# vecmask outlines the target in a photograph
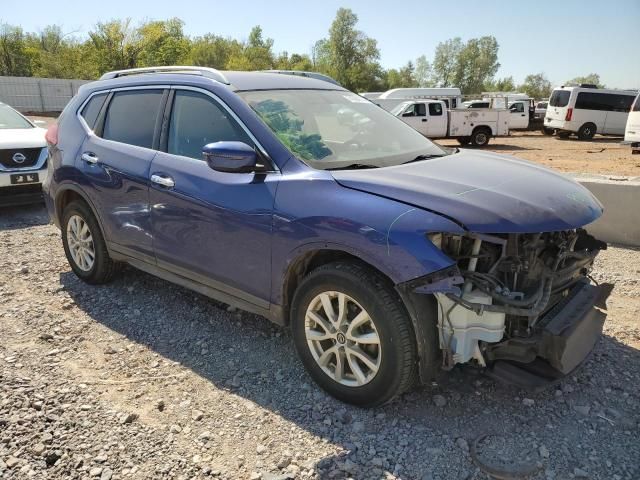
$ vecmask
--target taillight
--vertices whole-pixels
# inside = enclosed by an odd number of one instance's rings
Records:
[[[45,139],[49,144],[53,145],[57,145],[58,141],[58,124],[56,123],[52,123],[48,128],[45,135]]]
[[[566,113],[565,120],[566,121],[571,121],[572,119],[573,108],[568,108]]]

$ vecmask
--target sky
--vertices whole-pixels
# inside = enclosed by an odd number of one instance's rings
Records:
[[[380,62],[386,68],[397,68],[423,54],[431,61],[437,43],[458,36],[464,40],[485,35],[494,35],[500,45],[498,77],[512,76],[519,84],[527,74],[544,72],[555,86],[577,76],[599,73],[603,84],[613,88],[640,88],[640,82],[640,0],[610,0],[606,2],[591,0],[535,0],[443,1],[421,0],[371,1],[323,0],[310,1],[270,0],[179,0],[109,0],[104,2],[72,0],[0,0],[0,22],[21,26],[26,31],[38,31],[49,24],[61,24],[64,32],[73,32],[82,37],[99,21],[130,17],[135,23],[177,17],[185,21],[184,32],[192,36],[211,33],[245,40],[254,25],[262,26],[264,35],[274,39],[275,52],[309,53],[316,40],[327,36],[328,30],[338,8],[351,8],[359,17],[358,28],[377,40],[381,55]]]

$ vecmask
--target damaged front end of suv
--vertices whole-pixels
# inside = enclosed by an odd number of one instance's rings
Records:
[[[605,317],[602,307],[610,291],[609,285],[597,286],[592,283],[589,275],[596,255],[608,246],[579,228],[570,230],[530,234],[429,234],[430,241],[456,263],[434,282],[432,277],[421,285],[413,284],[416,293],[433,293],[437,301],[439,339],[444,368],[450,368],[459,363],[475,362],[479,366],[488,367],[491,375],[522,387],[537,388],[570,373],[587,358],[601,334]]]

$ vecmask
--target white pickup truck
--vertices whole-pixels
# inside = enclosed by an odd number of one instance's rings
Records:
[[[504,136],[509,135],[509,121],[511,113],[507,109],[475,108],[447,109],[446,104],[440,100],[410,100],[397,105],[390,113],[395,115],[427,137],[432,138],[456,138],[461,145],[471,145],[479,147],[486,146],[491,137]]]

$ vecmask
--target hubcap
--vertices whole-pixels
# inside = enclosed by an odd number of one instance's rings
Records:
[[[94,264],[95,258],[95,249],[90,229],[84,219],[78,215],[74,215],[69,218],[66,229],[68,246],[71,256],[78,268],[84,271],[90,271]]]
[[[479,144],[484,144],[486,141],[486,135],[484,134],[478,134],[476,137],[476,142]]]
[[[324,373],[340,384],[352,387],[365,385],[373,379],[379,370],[382,356],[380,339],[374,323],[366,310],[352,298],[342,292],[328,291],[318,295],[310,302],[305,315],[305,334],[308,346],[313,357]]]

